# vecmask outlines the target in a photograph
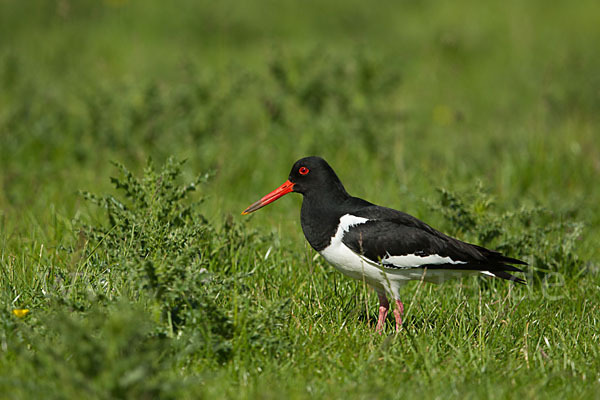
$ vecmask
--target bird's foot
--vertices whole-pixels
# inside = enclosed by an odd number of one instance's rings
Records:
[[[389,303],[385,295],[378,294],[379,299],[380,303],[378,320],[375,331],[381,335],[382,333],[385,322],[389,309]]]
[[[389,308],[389,304],[387,307],[383,306],[379,306],[379,315],[378,320],[375,331],[380,334],[381,334],[383,329]]]
[[[400,300],[396,300],[396,306],[394,310],[394,314],[396,322],[396,329],[397,333],[400,329],[402,324],[402,317],[404,312],[404,308],[403,304]]]

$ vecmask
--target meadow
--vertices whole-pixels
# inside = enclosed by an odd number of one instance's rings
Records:
[[[0,0],[0,399],[284,398],[598,398],[600,391],[600,72],[600,4],[595,1],[455,1],[451,2],[269,1],[242,2],[93,0]],[[374,334],[378,303],[376,294],[339,274],[312,250],[301,233],[299,217],[300,195],[290,195],[250,216],[239,215],[244,208],[285,181],[295,159],[318,154],[329,161],[351,194],[412,214],[442,231],[525,260],[527,286],[475,277],[435,285],[413,282],[404,288],[405,322],[398,334],[390,317],[382,335]]]

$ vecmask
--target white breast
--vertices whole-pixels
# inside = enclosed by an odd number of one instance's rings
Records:
[[[382,268],[356,253],[346,246],[342,241],[345,232],[355,225],[365,223],[370,220],[363,218],[346,214],[340,218],[340,222],[334,237],[332,237],[330,245],[320,252],[323,257],[337,269],[344,274],[352,278],[360,280],[365,279],[371,285],[377,289],[383,288],[381,282],[385,281],[385,273]]]

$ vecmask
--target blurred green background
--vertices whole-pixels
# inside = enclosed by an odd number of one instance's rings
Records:
[[[57,253],[78,241],[68,221],[101,219],[102,212],[84,202],[78,190],[115,193],[109,178],[115,174],[114,160],[138,174],[150,156],[159,165],[170,156],[188,160],[183,169],[184,180],[210,170],[213,176],[201,191],[206,198],[201,211],[216,227],[228,218],[286,243],[278,257],[295,274],[304,274],[309,257],[299,225],[300,196],[288,196],[249,218],[238,215],[248,205],[284,182],[295,159],[318,154],[329,161],[351,194],[410,213],[447,232],[455,229],[431,206],[438,201],[437,187],[468,194],[483,186],[500,213],[527,207],[541,207],[559,219],[584,222],[584,230],[573,252],[593,274],[580,289],[585,293],[597,293],[600,227],[600,3],[594,0],[570,1],[459,0],[453,1],[250,1],[64,0],[0,0],[0,236],[3,269],[16,263],[36,273],[33,261],[41,243]],[[258,369],[248,374],[259,381],[244,396],[269,392],[269,378],[261,382]],[[340,394],[331,378],[315,385],[322,396]],[[532,377],[533,389],[544,387],[550,374]],[[8,305],[20,291],[6,278],[2,284],[15,290],[4,299]],[[265,251],[265,243],[241,242],[251,251]],[[285,380],[287,375],[271,365],[271,376]],[[492,358],[471,365],[474,376]],[[287,270],[273,279],[284,287]],[[509,382],[499,396],[509,396],[513,388]],[[575,280],[583,271],[562,271]],[[241,386],[248,377],[234,368]],[[506,362],[499,369],[525,368]],[[491,395],[486,387],[472,393]],[[519,325],[527,337],[528,322]],[[568,368],[556,366],[559,376]],[[453,372],[441,370],[451,381]],[[309,321],[315,316],[296,314]],[[477,304],[477,292],[469,298]],[[537,319],[521,315],[522,321]]]
[[[600,54],[594,50],[600,36],[600,5],[594,1],[548,3],[540,1],[381,2],[371,5],[356,1],[294,1],[222,2],[178,1],[168,5],[157,1],[2,1],[0,17],[0,114],[2,187],[0,204],[5,211],[42,213],[49,203],[74,211],[75,189],[108,186],[109,160],[118,160],[135,169],[149,156],[159,160],[169,155],[190,159],[190,170],[215,170],[210,204],[216,213],[235,213],[284,180],[294,160],[315,153],[329,160],[353,194],[419,214],[419,199],[430,196],[432,186],[469,186],[479,179],[509,207],[535,200],[553,209],[572,207],[598,232],[600,149],[598,141]],[[258,219],[272,225],[271,216],[289,216],[298,203],[286,199]]]

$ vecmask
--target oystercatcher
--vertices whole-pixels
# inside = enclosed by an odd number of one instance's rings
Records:
[[[505,256],[498,252],[464,242],[441,233],[413,216],[400,211],[376,205],[348,194],[337,175],[324,159],[312,156],[300,159],[293,166],[288,179],[285,183],[244,210],[243,215],[256,211],[290,192],[297,192],[303,195],[301,211],[301,225],[308,243],[340,272],[354,279],[363,280],[377,291],[380,304],[376,331],[381,333],[389,308],[388,295],[395,300],[396,331],[402,325],[403,305],[400,299],[399,290],[408,280],[421,280],[434,283],[441,283],[447,279],[476,273],[520,283],[526,282],[508,273],[524,271],[510,264],[527,265],[523,261]]]

